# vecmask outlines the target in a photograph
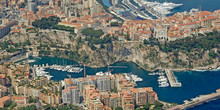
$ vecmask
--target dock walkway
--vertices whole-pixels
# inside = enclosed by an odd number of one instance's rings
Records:
[[[180,82],[179,83],[171,70],[166,69],[165,72],[168,79],[171,87],[181,87],[182,85]]]

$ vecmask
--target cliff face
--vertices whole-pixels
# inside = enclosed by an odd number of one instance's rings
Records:
[[[62,47],[51,48],[50,51],[57,49],[61,51],[67,50],[70,51],[77,51],[80,56],[87,55],[86,59],[88,63],[88,66],[95,67],[100,67],[104,66],[120,61],[130,61],[134,62],[145,69],[151,71],[158,69],[167,69],[167,68],[175,70],[189,70],[202,69],[215,68],[220,65],[218,57],[213,59],[208,56],[209,51],[198,52],[198,51],[183,53],[185,52],[170,52],[166,53],[161,51],[157,46],[147,46],[142,43],[134,42],[125,42],[127,43],[116,42],[105,44],[103,49],[99,48],[99,45],[94,45],[98,48],[95,50],[91,50],[90,47],[86,41],[82,42],[83,43],[78,43],[76,36],[70,34],[62,31],[50,32],[52,31],[44,31],[37,34],[17,34],[9,35],[3,39],[11,40],[14,42],[22,42],[28,39],[32,42],[32,46],[29,46],[35,51],[40,51],[36,47],[40,45],[40,42],[44,44],[48,45],[53,42],[53,43],[58,45]],[[70,49],[64,49],[63,47],[68,44],[70,45]],[[77,57],[74,60],[80,61]],[[212,49],[212,50],[217,52],[217,49]],[[63,57],[63,54],[58,56]]]
[[[167,69],[167,68],[175,70],[191,70],[202,69],[215,68],[219,66],[219,63],[218,58],[212,59],[210,58],[208,54],[210,52],[206,51],[200,58],[199,54],[203,54],[194,52],[190,53],[183,53],[179,52],[175,55],[176,53],[170,52],[171,53],[167,53],[160,51],[158,47],[154,47],[146,46],[140,43],[120,43],[116,42],[118,43],[113,43],[113,45],[108,46],[107,49],[103,49],[90,52],[93,53],[89,55],[89,58],[95,60],[92,60],[92,64],[90,64],[90,66],[95,67],[111,64],[115,62],[122,61],[131,61],[136,63],[140,66],[147,70],[152,71],[158,69]],[[90,53],[88,50],[88,54]],[[215,50],[217,49],[212,49]]]

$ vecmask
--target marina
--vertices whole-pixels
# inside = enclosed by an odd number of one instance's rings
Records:
[[[56,64],[49,66],[50,69],[58,70],[58,71],[65,71],[70,73],[80,73],[84,69],[79,67],[75,67],[73,65],[67,65],[67,66],[55,65]],[[48,67],[48,66],[47,66]]]
[[[143,79],[139,77],[137,77],[139,76],[131,73],[122,73],[126,78],[127,80],[135,82],[143,81]],[[99,73],[98,71],[95,75],[101,76],[112,75],[111,71],[104,72],[100,71]]]
[[[130,10],[130,11],[134,16],[138,16],[144,19],[153,19],[147,15],[147,14],[142,11],[139,10],[139,8],[131,3],[130,2],[129,0],[122,0],[122,3],[128,7],[130,8],[126,10]]]
[[[194,97],[198,96],[202,94],[209,94],[214,92],[220,87],[219,83],[220,83],[219,77],[220,78],[219,70],[217,71],[207,71],[203,72],[197,71],[185,71],[173,72],[173,73],[178,80],[182,83],[182,87],[178,88],[174,87],[159,87],[158,84],[158,76],[160,75],[149,75],[148,76],[149,72],[142,69],[143,68],[137,69],[140,67],[134,63],[130,62],[118,62],[108,66],[125,66],[128,68],[115,68],[113,69],[115,70],[111,71],[111,74],[120,73],[131,73],[143,79],[143,81],[140,81],[136,82],[138,88],[139,87],[153,87],[154,89],[158,94],[159,99],[162,101],[166,101],[166,102],[182,104],[184,100],[189,100]],[[51,65],[55,64],[60,65],[73,65],[75,66],[80,65],[74,61],[69,60],[61,58],[53,57],[41,57],[41,59],[33,58],[37,61],[36,62],[30,63],[30,66],[36,65],[40,65],[44,64],[45,65],[48,61],[49,65]],[[50,73],[51,77],[52,76],[51,80],[60,81],[64,79],[64,78],[68,78],[67,74],[71,75],[72,78],[75,78],[84,77],[84,74],[70,74],[67,72],[59,71],[47,68],[45,71]],[[92,68],[86,66],[86,74],[89,75],[94,75],[98,72],[102,71],[104,72],[108,71],[108,67]]]
[[[183,5],[184,4],[177,4],[170,2],[165,2],[161,3],[154,1],[155,2],[150,2],[143,0],[137,0],[136,3],[140,6],[141,10],[143,10],[147,11],[151,14],[157,17],[157,18],[161,18],[166,16],[167,15],[172,13],[171,10],[172,10]]]
[[[33,77],[34,79],[38,77],[39,76],[46,76],[49,81],[53,76],[50,75],[48,71],[47,73],[45,70],[45,68],[41,67],[36,66],[38,65],[33,65],[35,66],[32,68],[33,73]]]
[[[143,81],[143,79],[139,77],[138,76],[131,73],[123,73],[125,76],[127,80],[134,81],[134,82]]]
[[[159,88],[160,87],[168,87],[169,85],[168,81],[166,77],[162,75],[163,76],[159,76],[158,79]]]
[[[113,6],[111,6],[111,13],[121,18],[126,19],[124,18],[131,19],[138,17],[144,19],[152,19],[156,17],[157,18],[162,18],[172,13],[172,10],[176,8],[180,7],[184,4],[177,4],[170,2],[164,2],[162,3],[154,1],[154,2],[142,0],[134,0],[131,4],[131,1],[129,0],[123,0],[119,3],[120,2],[112,2]],[[127,13],[128,14],[123,14],[123,13]],[[152,17],[150,16],[151,14],[152,16]]]
[[[31,68],[35,70],[33,71],[35,71],[37,76],[43,76],[47,74],[49,72],[45,72],[45,69],[51,69],[55,70],[60,71],[71,73],[79,73],[84,69],[79,67],[74,67],[77,65],[65,65],[65,66],[53,64],[54,65],[48,65],[48,62],[46,65],[42,64],[43,65],[35,65],[32,67]]]

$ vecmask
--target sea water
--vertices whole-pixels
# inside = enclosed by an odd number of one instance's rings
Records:
[[[150,76],[148,71],[146,71],[143,69],[139,68],[139,66],[134,63],[130,62],[118,62],[110,66],[125,66],[128,68],[110,68],[111,71],[112,69],[112,73],[131,73],[136,74],[144,80],[140,82],[137,82],[137,87],[153,87],[154,91],[158,93],[159,100],[160,100],[172,103],[177,103],[181,104],[185,100],[190,100],[190,98],[193,98],[202,94],[209,94],[215,92],[217,88],[218,90],[220,87],[220,71],[202,71],[204,72],[196,71],[174,72],[175,75],[178,80],[178,81],[182,83],[182,87],[174,88],[169,87],[163,88],[158,87],[157,76]],[[61,58],[51,57],[43,57],[40,59],[36,59],[36,62],[30,64],[32,65],[36,64],[39,65],[48,63],[50,65],[54,64],[65,65],[74,65],[79,64],[73,61]],[[63,78],[68,78],[67,74],[69,74],[74,78],[83,77],[84,75],[84,69],[82,72],[78,73],[71,73],[60,71],[48,69],[45,69],[53,76],[52,80],[54,80],[59,81],[65,79]],[[109,69],[106,67],[98,68],[94,68],[86,67],[86,74],[89,75],[93,75],[97,72],[101,71],[105,72]]]

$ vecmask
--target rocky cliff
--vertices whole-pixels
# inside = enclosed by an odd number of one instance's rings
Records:
[[[40,51],[44,50],[50,51],[50,56],[55,55],[53,51],[57,50],[61,53],[55,56],[63,57],[75,60],[79,62],[87,61],[88,66],[95,67],[100,67],[104,66],[120,61],[129,61],[134,62],[148,71],[152,71],[158,69],[167,69],[167,68],[175,70],[187,70],[204,69],[215,68],[220,65],[219,61],[219,57],[215,58],[212,58],[208,55],[209,51],[197,52],[199,51],[187,52],[166,52],[168,53],[163,52],[156,46],[151,46],[145,45],[140,42],[124,42],[124,43],[116,41],[108,44],[104,44],[105,48],[99,48],[100,45],[95,45],[98,49],[92,50],[86,41],[79,42],[77,36],[68,33],[63,31],[53,31],[49,30],[45,31],[40,31],[39,33],[25,34],[11,34],[1,40],[11,40],[18,43],[26,40],[30,40],[32,44],[29,48],[33,48],[33,51]],[[50,47],[50,49],[40,48],[39,50],[38,46],[42,44],[47,45],[56,44],[56,47]],[[218,53],[216,48],[211,49]],[[75,53],[79,54],[78,56],[74,56]],[[81,60],[83,56],[84,60]],[[64,52],[69,51],[71,52]]]

